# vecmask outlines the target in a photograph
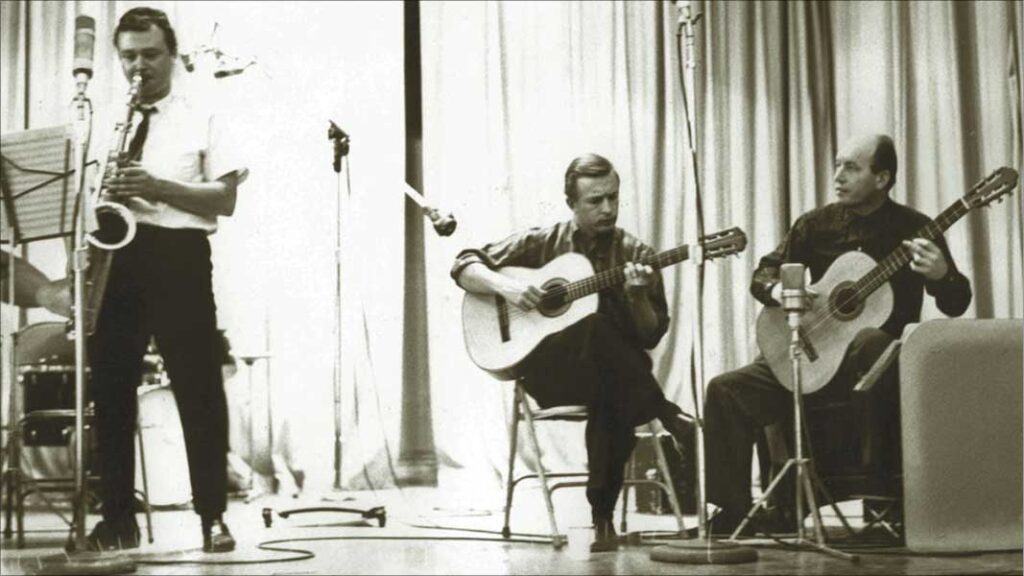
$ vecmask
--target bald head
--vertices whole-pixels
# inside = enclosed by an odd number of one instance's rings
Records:
[[[896,180],[896,147],[889,136],[881,134],[866,136],[858,136],[847,141],[836,156],[835,171],[833,182],[840,203],[859,212],[871,212],[885,201]]]

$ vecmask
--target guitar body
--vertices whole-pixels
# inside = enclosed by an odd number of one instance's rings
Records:
[[[483,295],[466,292],[463,302],[463,328],[467,351],[475,364],[501,380],[515,379],[515,368],[544,338],[566,328],[598,310],[598,294],[591,294],[551,309],[537,309],[525,312],[494,295]],[[546,290],[594,275],[594,271],[587,257],[574,253],[567,253],[554,259],[541,268],[503,267],[500,272]]]
[[[866,328],[878,328],[889,318],[893,309],[893,292],[887,281],[865,299],[852,306],[842,306],[827,320],[829,306],[849,301],[850,287],[876,266],[875,260],[862,252],[848,252],[836,259],[819,282],[811,286],[819,295],[801,317],[803,348],[801,371],[803,393],[808,394],[820,390],[834,377],[846,353],[848,347],[858,332]],[[779,381],[788,391],[793,389],[792,369],[789,354],[791,335],[786,312],[780,307],[764,307],[757,320],[756,332],[759,348]]]

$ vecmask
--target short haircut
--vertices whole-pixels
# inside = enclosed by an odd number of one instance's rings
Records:
[[[888,171],[891,176],[886,189],[887,191],[895,185],[898,166],[897,156],[894,143],[891,137],[884,135],[879,135],[876,139],[876,143],[874,152],[871,162],[871,169],[873,173],[877,174],[883,171]]]
[[[603,177],[613,173],[618,181],[619,176],[611,162],[607,159],[597,154],[590,153],[575,158],[569,165],[565,173],[564,190],[567,199],[576,200],[578,195],[577,184],[578,179],[582,177]]]
[[[170,54],[176,55],[178,46],[174,30],[171,26],[166,14],[162,10],[146,7],[137,7],[126,12],[122,15],[114,32],[113,41],[115,48],[119,48],[118,41],[120,34],[124,32],[144,32],[155,26],[162,30],[167,48]]]

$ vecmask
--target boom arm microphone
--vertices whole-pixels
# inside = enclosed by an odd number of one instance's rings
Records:
[[[78,15],[75,21],[75,45],[73,67],[73,72],[76,82],[78,94],[84,95],[87,84],[93,75],[93,59],[95,39],[95,19],[86,15]]]

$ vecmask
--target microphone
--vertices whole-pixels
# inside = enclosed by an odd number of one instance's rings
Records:
[[[95,19],[86,15],[78,15],[75,21],[75,34],[74,39],[75,45],[73,67],[73,74],[75,78],[79,95],[84,95],[88,81],[93,77],[93,59],[95,39]]]
[[[243,64],[237,58],[230,61],[222,56],[217,62],[217,67],[214,73],[214,77],[218,79],[238,75],[246,71],[251,65],[255,64],[255,59]]]
[[[677,22],[677,34],[684,34],[686,39],[686,66],[691,69],[695,67],[693,55],[695,50],[695,26],[704,15],[700,13],[693,14],[690,0],[675,0],[675,4],[679,11]]]
[[[780,274],[782,287],[781,296],[783,309],[788,312],[793,313],[804,312],[807,308],[807,297],[805,283],[805,265],[797,263],[788,263],[781,266]]]
[[[341,173],[341,159],[349,153],[350,143],[350,139],[349,135],[332,121],[329,121],[328,137],[333,143],[333,168],[336,173]]]

